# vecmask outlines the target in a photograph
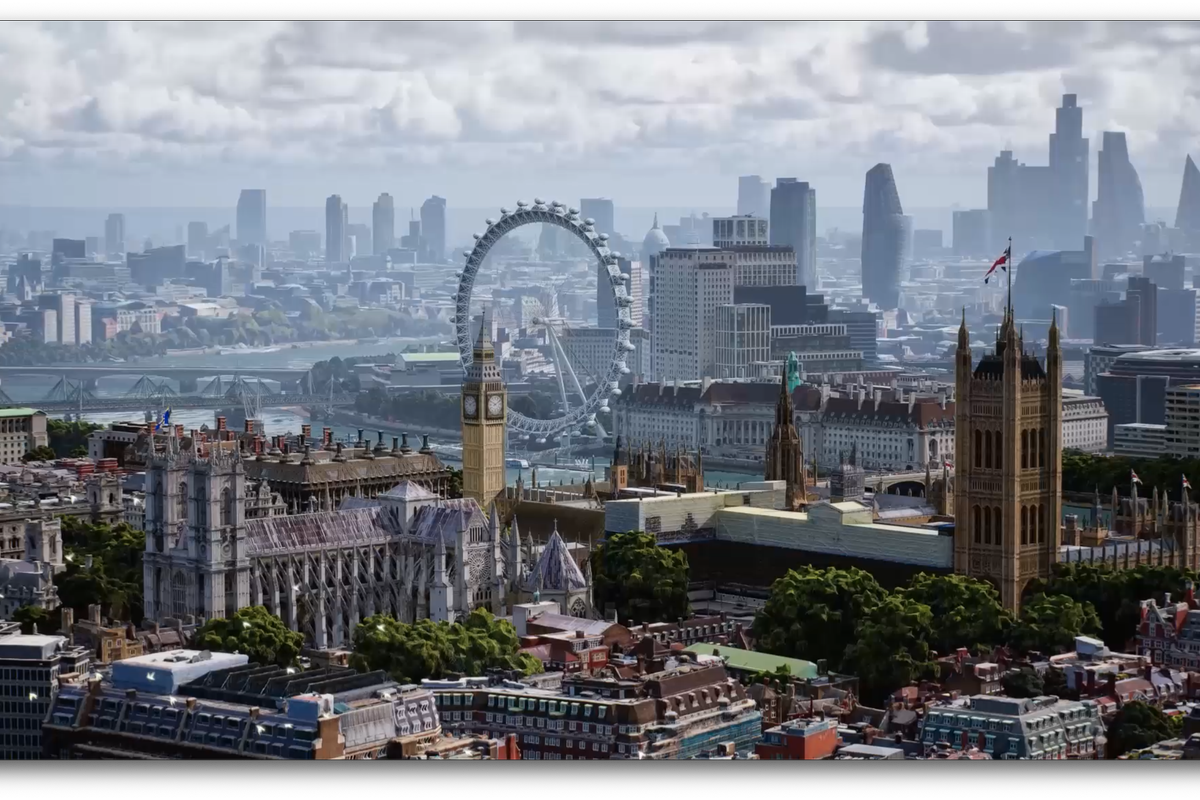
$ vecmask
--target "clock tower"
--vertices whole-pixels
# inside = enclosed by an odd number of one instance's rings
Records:
[[[505,486],[505,443],[507,396],[500,371],[495,362],[495,356],[485,313],[479,334],[473,349],[473,360],[466,368],[462,391],[461,419],[463,450],[463,496],[476,500],[485,511]]]

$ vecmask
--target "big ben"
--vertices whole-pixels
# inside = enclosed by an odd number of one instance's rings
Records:
[[[474,346],[472,363],[467,366],[462,389],[461,419],[463,450],[463,496],[477,500],[481,508],[486,509],[505,487],[505,438],[507,399],[501,373],[495,362],[495,355],[485,313],[478,337]]]

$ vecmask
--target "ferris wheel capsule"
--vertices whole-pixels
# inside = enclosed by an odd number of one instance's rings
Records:
[[[537,205],[544,205],[544,201],[540,198],[535,196],[534,200],[534,204]]]
[[[575,216],[579,213],[577,208],[571,207],[569,208],[568,209],[568,214],[572,216]]]
[[[527,207],[528,204],[524,201],[518,200],[516,204],[518,208],[518,209],[522,209],[526,207]]]
[[[500,209],[500,213],[502,217],[507,215],[510,211],[505,207],[501,207]]]
[[[591,217],[584,219],[584,224],[589,227],[594,226],[595,220]]]
[[[495,221],[491,218],[487,218],[486,217],[485,222],[489,227],[495,224]]]
[[[463,250],[462,253],[463,256],[468,258],[471,256],[472,252],[471,250]]]

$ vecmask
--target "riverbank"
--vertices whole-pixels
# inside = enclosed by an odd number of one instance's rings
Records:
[[[357,339],[336,339],[334,340],[322,340],[295,342],[284,342],[264,348],[247,347],[244,351],[240,351],[234,346],[214,346],[197,348],[175,349],[168,349],[163,357],[214,355],[249,355],[293,349],[301,349],[325,346],[344,346],[358,344]],[[148,358],[139,360],[151,360]]]

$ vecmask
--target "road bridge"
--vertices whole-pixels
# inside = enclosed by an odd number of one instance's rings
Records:
[[[94,388],[99,378],[125,375],[138,377],[147,376],[177,380],[182,392],[194,392],[200,381],[224,375],[229,376],[248,374],[256,378],[275,380],[286,386],[298,384],[309,374],[310,370],[304,369],[269,367],[258,368],[206,366],[178,366],[158,365],[152,362],[129,362],[121,363],[75,365],[63,364],[8,366],[0,366],[0,380],[7,376],[28,375],[57,377],[82,383],[89,388]]]
[[[238,398],[226,396],[176,396],[168,398],[99,398],[85,395],[83,399],[18,403],[14,402],[1,407],[33,407],[48,413],[126,411],[153,409],[157,410],[170,406],[173,410],[190,409],[218,409],[238,407],[241,402]],[[354,405],[356,395],[350,394],[317,395],[304,393],[259,394],[256,401],[260,408],[273,408],[293,406],[337,406]]]

